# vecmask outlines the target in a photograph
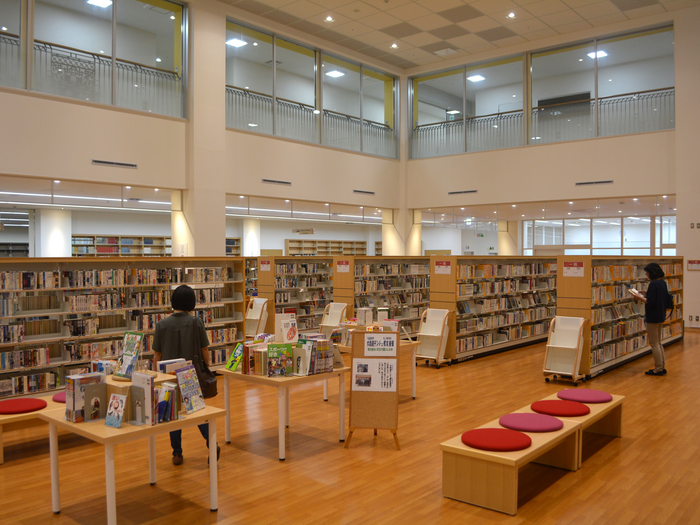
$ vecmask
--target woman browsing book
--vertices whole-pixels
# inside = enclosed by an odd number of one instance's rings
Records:
[[[664,349],[661,343],[661,335],[662,327],[666,317],[668,291],[667,286],[663,279],[665,275],[658,263],[649,263],[644,269],[646,275],[650,281],[647,291],[630,291],[634,299],[645,303],[645,314],[648,342],[651,347],[654,361],[654,368],[645,372],[646,375],[661,376],[666,374]]]
[[[153,365],[156,371],[158,361],[182,358],[188,361],[192,361],[199,358],[199,352],[194,343],[195,337],[192,313],[196,305],[196,297],[193,289],[186,285],[181,285],[172,293],[171,302],[173,313],[156,324],[153,345],[154,356]],[[202,319],[196,318],[197,336],[204,364],[209,365],[210,359],[208,347],[209,343],[208,337]],[[173,450],[173,465],[181,465],[183,461],[181,430],[170,432],[171,445]],[[208,449],[209,426],[207,422],[198,426],[200,432],[206,441]],[[220,454],[220,448],[217,443],[217,461]]]

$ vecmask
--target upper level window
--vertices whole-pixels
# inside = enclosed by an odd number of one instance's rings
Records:
[[[20,37],[21,27],[21,0],[3,0],[0,4],[0,85],[9,87],[20,88],[24,87],[24,79],[22,73],[22,54],[21,50],[22,42]]]

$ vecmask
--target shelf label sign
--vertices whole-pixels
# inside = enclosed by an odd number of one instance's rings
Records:
[[[700,270],[700,260],[687,260],[687,268],[689,271],[692,270]]]
[[[345,260],[341,261],[337,261],[337,273],[350,273],[350,261],[348,260]]]
[[[397,348],[398,338],[396,333],[386,333],[376,332],[374,333],[367,333],[365,336],[364,353],[365,357],[397,357]]]
[[[451,274],[451,262],[449,261],[436,261],[435,264],[435,274],[445,274],[447,275]]]
[[[269,260],[260,260],[260,271],[268,272],[271,271],[271,261]]]
[[[584,277],[584,261],[564,261],[563,264],[563,277]]]

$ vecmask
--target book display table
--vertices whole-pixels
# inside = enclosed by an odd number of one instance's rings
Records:
[[[122,429],[105,426],[104,421],[73,423],[65,420],[65,410],[39,411],[39,418],[49,423],[50,457],[51,469],[52,507],[54,514],[61,511],[58,461],[59,457],[58,442],[58,427],[104,445],[107,509],[107,524],[113,525],[117,522],[114,451],[114,445],[141,439],[148,438],[149,444],[149,472],[151,485],[156,484],[156,465],[155,436],[161,434],[209,422],[209,443],[213,445],[216,441],[216,418],[225,414],[224,410],[210,406],[185,416],[180,419],[152,426],[123,424]],[[210,446],[209,451],[210,497],[210,509],[214,511],[218,510],[217,451],[216,446]]]
[[[230,380],[236,380],[278,388],[278,420],[279,442],[279,461],[285,460],[285,428],[289,427],[290,415],[290,387],[312,382],[325,380],[337,376],[339,381],[339,434],[341,443],[345,440],[345,375],[351,367],[344,367],[331,372],[304,376],[272,377],[243,374],[238,371],[234,372],[224,369],[218,370],[224,377],[226,418],[225,419],[225,441],[230,444],[231,438],[230,422],[231,415]]]
[[[39,419],[40,414],[50,411],[57,410],[62,410],[65,414],[65,404],[58,403],[54,401],[48,396],[37,397],[47,402],[47,406],[38,411],[16,414],[0,414],[0,465],[4,463],[3,432],[25,428],[43,424]]]

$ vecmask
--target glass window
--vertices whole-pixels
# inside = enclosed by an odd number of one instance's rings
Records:
[[[564,253],[566,254],[564,255],[589,255],[591,254],[591,250],[587,248],[588,249],[565,249]]]
[[[531,71],[532,109],[531,136],[529,140],[531,144],[539,144],[581,139],[595,136],[594,98],[595,94],[594,72],[596,55],[593,43],[544,52],[532,55]]]
[[[273,86],[273,36],[227,21],[226,28],[226,126],[269,135],[273,133],[273,108],[272,104]]]
[[[614,218],[612,219],[594,219],[592,222],[592,241],[593,255],[621,255],[621,218]]]
[[[536,220],[534,230],[534,242],[535,246],[561,245],[562,241],[563,221],[559,220]]]
[[[277,38],[276,42],[277,46],[276,95],[277,99],[277,123],[276,132],[279,136],[307,142],[318,142],[318,127],[319,115],[316,102],[316,55],[314,50]]]
[[[533,221],[523,221],[523,246],[524,250],[531,249],[533,248]]]
[[[523,76],[522,57],[517,57],[481,65],[466,67],[466,147],[468,152],[481,151],[520,146],[523,142]]]
[[[116,6],[117,25],[116,72],[116,105],[138,110],[179,117],[183,117],[183,87],[182,82],[183,60],[183,7],[165,0],[118,0]]]
[[[464,152],[464,68],[412,79],[412,121],[413,135],[411,157],[416,158],[423,158],[455,154]],[[470,111],[475,111],[472,106]]]
[[[323,124],[322,143],[328,146],[360,152],[360,66],[332,56],[324,54],[322,68],[323,100]]]
[[[46,0],[35,3],[34,14],[34,46],[32,88],[42,92],[106,104],[112,104],[112,0],[95,1],[91,4],[81,0]]]
[[[662,219],[662,244],[666,245],[669,244],[676,244],[676,216],[663,216]]]
[[[382,156],[395,158],[397,153],[396,148],[395,119],[395,79],[383,73],[367,68],[363,68],[362,99],[363,121],[363,148],[364,152]]]
[[[651,217],[625,217],[623,220],[623,255],[650,255],[651,243]]]
[[[574,220],[564,220],[565,228],[565,245],[591,245],[590,219],[576,219]]]
[[[21,0],[3,0],[0,5],[0,85],[9,87],[20,88],[24,87],[24,81],[22,73],[21,46]]]
[[[674,33],[672,27],[643,33],[598,41],[599,136],[605,136],[673,128],[675,112],[674,79]]]

